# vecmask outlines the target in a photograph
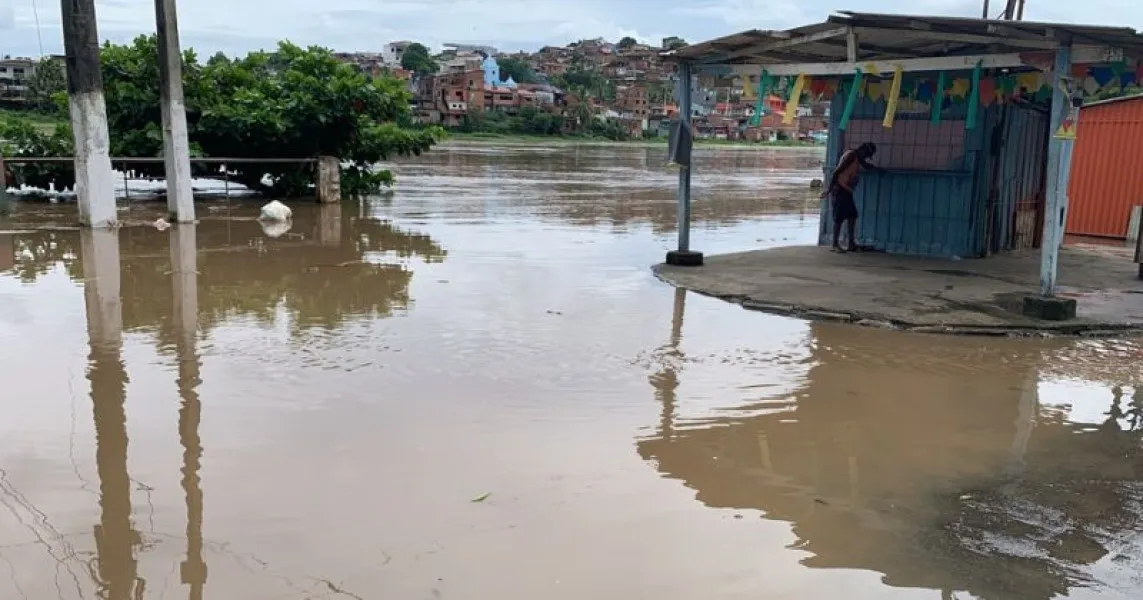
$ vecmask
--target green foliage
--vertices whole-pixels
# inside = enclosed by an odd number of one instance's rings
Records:
[[[467,115],[463,124],[456,130],[462,133],[484,133],[500,135],[521,135],[554,136],[571,135],[595,137],[618,141],[623,141],[630,138],[626,130],[619,124],[611,121],[600,121],[592,117],[589,106],[580,105],[573,108],[569,116],[551,114],[533,107],[522,107],[517,116],[495,111],[473,111]]]
[[[66,93],[66,77],[63,67],[59,61],[48,58],[43,58],[38,62],[28,83],[27,99],[30,105],[38,110],[49,113],[55,112],[58,108],[54,98],[58,94],[62,92]]]
[[[520,58],[507,57],[497,59],[500,71],[501,80],[506,81],[510,76],[516,83],[537,83],[539,79],[537,75],[526,61]]]
[[[566,73],[557,75],[552,78],[552,84],[559,88],[573,93],[582,98],[594,98],[601,101],[609,101],[614,99],[616,90],[616,84],[604,76],[600,71],[575,67]]]
[[[418,75],[423,75],[436,73],[439,67],[428,51],[427,47],[419,43],[412,43],[405,50],[402,56],[401,63],[401,67]]]
[[[73,137],[69,126],[59,123],[51,132],[46,132],[29,121],[21,119],[0,120],[0,155],[11,157],[49,157],[56,156],[65,157],[74,155]],[[59,189],[74,186],[74,167],[68,163],[38,163],[26,165],[11,165],[10,170],[17,185],[23,184],[48,190],[50,184],[54,182]]]
[[[676,50],[685,47],[689,45],[685,40],[681,39],[677,39],[672,41],[669,45],[668,50]]]
[[[349,194],[370,194],[393,182],[392,173],[374,168],[376,162],[425,152],[445,133],[439,128],[407,129],[396,124],[407,119],[411,94],[403,82],[389,77],[372,78],[336,60],[329,50],[313,47],[305,49],[284,41],[274,53],[257,52],[236,60],[218,54],[201,66],[191,50],[184,54],[184,90],[192,154],[225,158],[310,158],[333,155],[343,160],[343,191]],[[163,154],[156,38],[143,36],[126,45],[107,44],[101,52],[112,156],[147,157]],[[264,163],[230,165],[237,181],[261,191],[284,195],[304,194],[312,180],[312,166]],[[70,136],[65,149],[58,131],[49,135],[23,129],[9,139],[18,154],[70,155]],[[139,165],[140,172],[161,175],[162,165]],[[267,173],[275,183],[268,189],[261,183]]]
[[[637,44],[638,43],[636,39],[630,36],[626,36],[618,41],[617,47],[621,50],[627,49]]]
[[[1084,99],[1089,102],[1105,100],[1128,96],[1143,94],[1143,88],[1132,85],[1130,85],[1124,88],[1118,87],[1102,89],[1094,95]]]

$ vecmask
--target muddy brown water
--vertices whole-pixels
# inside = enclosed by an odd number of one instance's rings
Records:
[[[17,205],[0,233],[0,598],[52,599],[491,598],[1138,598],[1141,589],[1143,346],[1134,340],[1014,341],[921,336],[769,316],[672,289],[648,271],[674,243],[673,172],[664,167],[661,148],[598,146],[525,147],[454,145],[397,166],[400,185],[392,195],[330,207],[298,205],[290,232],[271,238],[254,220],[256,203],[202,204],[198,227],[164,231],[139,225],[100,235],[68,228],[75,207]],[[821,155],[795,150],[702,149],[697,158],[694,245],[712,253],[814,241],[817,223],[814,195],[806,189]],[[143,224],[159,215],[155,206],[135,206],[124,217]]]

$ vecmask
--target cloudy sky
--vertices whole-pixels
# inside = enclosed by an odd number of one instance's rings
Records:
[[[692,42],[752,28],[780,29],[823,20],[831,10],[843,9],[901,13],[976,16],[982,3],[975,0],[847,0],[841,3],[825,0],[182,0],[178,0],[183,44],[207,54],[220,50],[232,54],[272,46],[283,37],[304,45],[317,44],[340,50],[376,50],[388,40],[411,39],[435,47],[445,42],[489,43],[503,50],[534,49],[545,44],[559,44],[600,36],[615,40],[627,34],[652,43],[667,35],[680,35]],[[59,0],[0,0],[0,55],[40,55],[41,42],[44,53],[62,52]],[[1121,25],[1143,28],[1143,3],[1133,0],[1027,0],[1026,18],[1032,20]],[[154,30],[153,0],[96,0],[101,38],[119,42]]]

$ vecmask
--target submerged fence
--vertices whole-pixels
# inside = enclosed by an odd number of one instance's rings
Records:
[[[192,164],[209,165],[216,165],[220,166],[226,198],[230,196],[230,176],[229,165],[250,164],[274,164],[315,165],[315,185],[319,199],[324,202],[334,201],[326,197],[329,193],[323,193],[322,175],[330,176],[329,169],[321,169],[321,163],[338,160],[332,157],[312,158],[235,158],[193,157],[189,159]],[[30,157],[24,156],[6,157],[0,154],[0,202],[3,201],[8,170],[7,165],[64,163],[73,164],[76,157]],[[123,175],[126,197],[130,198],[129,176],[131,171],[128,165],[135,164],[163,164],[165,159],[161,157],[111,157],[112,168],[123,167],[118,169]],[[153,181],[163,179],[163,177],[147,177]],[[333,175],[338,174],[338,169],[333,168]],[[339,181],[335,191],[339,194]]]

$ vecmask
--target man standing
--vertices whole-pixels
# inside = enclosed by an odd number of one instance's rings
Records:
[[[857,251],[855,231],[858,212],[854,197],[855,190],[859,179],[859,173],[862,168],[884,174],[884,169],[867,162],[876,152],[876,144],[866,142],[862,144],[856,149],[847,150],[841,157],[837,165],[822,197],[832,196],[834,225],[833,232],[833,251],[846,252],[840,245],[840,236],[842,224],[847,224],[848,242],[848,251]]]

